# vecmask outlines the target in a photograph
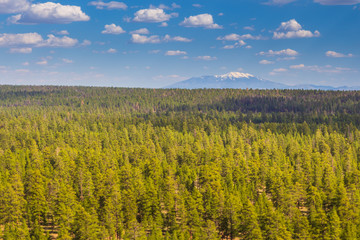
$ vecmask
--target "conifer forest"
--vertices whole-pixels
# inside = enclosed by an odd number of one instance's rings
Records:
[[[63,240],[75,239],[80,240],[112,239],[133,240],[149,239],[158,240],[246,239],[250,240],[315,239],[333,240],[360,239],[360,91],[201,89],[196,90],[36,86],[0,86],[0,239],[9,240],[25,239],[38,240],[56,239]]]

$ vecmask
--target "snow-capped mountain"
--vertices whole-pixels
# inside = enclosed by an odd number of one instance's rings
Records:
[[[191,78],[187,80],[176,83],[167,87],[168,88],[184,88],[188,89],[205,88],[240,88],[244,89],[248,88],[259,89],[271,89],[275,88],[282,89],[286,89],[290,87],[283,84],[265,80],[260,79],[251,74],[247,73],[231,72],[223,75],[218,75],[198,77]]]
[[[325,86],[311,85],[298,85],[292,86],[284,84],[271,81],[265,80],[258,78],[253,75],[248,73],[235,72],[231,72],[226,74],[209,76],[196,77],[167,86],[166,88],[179,88],[188,89],[211,88],[229,88],[244,89],[248,88],[257,89],[308,89],[331,90],[360,90],[360,87],[350,87],[346,86],[338,87]]]

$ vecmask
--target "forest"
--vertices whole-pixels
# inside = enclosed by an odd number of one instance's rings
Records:
[[[188,240],[217,239],[240,240],[322,239],[331,240],[360,239],[360,91],[217,89],[199,89],[195,90],[42,86],[0,86],[0,239],[8,240],[23,239],[31,240],[60,239],[92,240],[99,239],[146,240]]]

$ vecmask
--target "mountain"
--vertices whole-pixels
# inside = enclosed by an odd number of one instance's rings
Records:
[[[244,89],[248,88],[257,89],[309,89],[332,90],[360,90],[360,87],[349,87],[345,86],[341,87],[321,86],[313,85],[298,85],[292,86],[284,84],[271,81],[265,80],[258,78],[251,74],[247,73],[231,72],[223,75],[218,75],[197,77],[191,78],[187,80],[181,81],[166,87],[167,88],[197,89],[202,88],[235,88]]]

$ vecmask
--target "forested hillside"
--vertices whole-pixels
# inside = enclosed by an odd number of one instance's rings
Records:
[[[360,92],[349,91],[261,90],[199,90],[50,87],[0,86],[0,239],[77,239],[81,240],[104,239],[301,239],[360,239]]]

